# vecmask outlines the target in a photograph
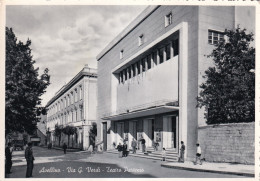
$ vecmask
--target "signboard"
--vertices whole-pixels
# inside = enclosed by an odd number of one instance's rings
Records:
[[[30,138],[31,140],[31,142],[40,142],[40,137],[33,137],[35,138]]]

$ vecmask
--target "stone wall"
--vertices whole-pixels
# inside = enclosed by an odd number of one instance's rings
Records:
[[[202,151],[202,158],[205,158],[206,161],[213,162],[222,162],[237,163],[250,164],[254,164],[255,136],[255,127],[254,123],[239,123],[231,124],[211,125],[200,127],[198,129],[198,141],[200,144]]]

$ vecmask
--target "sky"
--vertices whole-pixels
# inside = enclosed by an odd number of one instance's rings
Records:
[[[64,84],[69,82],[87,63],[90,68],[97,68],[96,56],[134,19],[148,6],[81,6],[71,5],[63,6],[59,5],[43,6],[30,6],[14,5],[12,6],[6,6],[6,26],[12,28],[18,40],[25,42],[29,39],[33,42],[31,46],[33,58],[36,62],[35,67],[39,67],[39,74],[42,74],[45,68],[50,69],[51,85],[47,88],[46,92],[42,97],[42,106],[45,106],[47,103]]]

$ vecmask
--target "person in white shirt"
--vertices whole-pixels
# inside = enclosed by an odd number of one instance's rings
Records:
[[[201,149],[199,143],[197,143],[196,146],[197,146],[196,159],[195,164],[194,162],[195,166],[198,162],[199,160],[200,164],[201,165],[202,165],[201,156]]]
[[[165,161],[166,155],[166,150],[167,149],[163,148],[162,153],[162,161]]]

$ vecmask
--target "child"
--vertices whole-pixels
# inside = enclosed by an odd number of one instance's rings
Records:
[[[162,154],[162,161],[165,161],[166,153],[165,147],[164,149],[163,147]]]
[[[195,163],[194,164],[196,165],[199,159],[200,162],[200,165],[202,165],[201,156],[201,149],[199,143],[197,143],[196,146],[197,146],[196,159]]]

